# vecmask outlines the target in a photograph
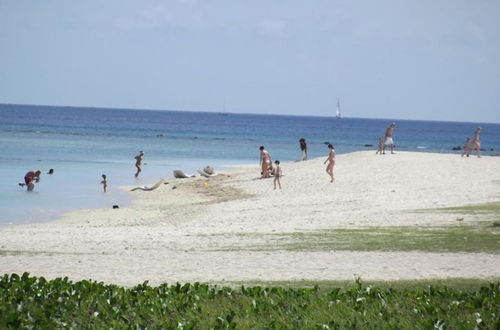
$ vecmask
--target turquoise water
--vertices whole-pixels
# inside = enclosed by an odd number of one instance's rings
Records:
[[[216,167],[233,164],[259,162],[259,145],[265,145],[275,159],[289,161],[299,158],[298,138],[307,138],[310,157],[324,156],[326,152],[324,142],[333,142],[338,153],[374,149],[365,144],[375,145],[389,123],[396,121],[395,140],[399,150],[458,153],[451,150],[453,146],[462,145],[466,136],[470,136],[477,126],[482,126],[481,140],[487,154],[500,153],[500,124],[489,124],[346,118],[340,120],[324,117],[261,115],[222,113],[157,111],[64,107],[5,105],[0,104],[0,171],[0,224],[51,220],[66,210],[79,208],[110,207],[114,204],[125,205],[130,202],[129,197],[116,187],[123,185],[147,185],[161,178],[170,178],[173,168],[192,172],[209,164]],[[39,169],[44,173],[34,192],[30,194],[17,185],[28,170]],[[145,151],[143,171],[139,179],[135,179],[134,157],[140,149]],[[104,194],[100,184],[102,173],[108,176],[110,193]],[[51,176],[44,174],[52,167],[56,173]]]

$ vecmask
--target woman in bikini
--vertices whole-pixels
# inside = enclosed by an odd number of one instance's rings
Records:
[[[328,162],[326,169],[327,174],[331,177],[330,183],[334,181],[333,168],[335,164],[335,150],[332,144],[328,144],[329,153],[327,158],[324,163],[325,164]]]

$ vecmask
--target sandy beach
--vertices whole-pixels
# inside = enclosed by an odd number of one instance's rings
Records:
[[[489,220],[488,215],[475,214],[459,215],[449,212],[421,212],[439,208],[498,202],[500,198],[500,157],[462,158],[458,155],[408,152],[380,156],[369,151],[338,155],[335,170],[336,182],[330,183],[324,169],[323,158],[293,163],[283,163],[282,190],[273,190],[273,179],[259,179],[259,164],[220,170],[223,174],[209,178],[171,179],[155,191],[131,191],[134,201],[128,208],[79,210],[67,213],[59,220],[47,223],[0,227],[0,273],[29,273],[50,278],[67,276],[74,280],[89,279],[130,286],[148,280],[152,283],[200,281],[205,282],[325,280],[351,280],[358,276],[366,280],[432,279],[439,278],[500,278],[500,240],[495,253],[393,251],[367,251],[333,250],[303,247],[291,249],[281,248],[293,237],[293,244],[300,244],[300,236],[337,229],[382,228],[420,228],[468,225]]]

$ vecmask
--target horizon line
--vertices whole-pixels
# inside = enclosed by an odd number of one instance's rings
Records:
[[[40,104],[18,103],[6,103],[0,102],[0,106],[4,105],[11,106],[26,106],[45,107],[68,108],[86,108],[93,109],[116,110],[150,111],[155,111],[160,112],[160,111],[183,112],[204,113],[242,115],[272,116],[281,116],[304,117],[327,118],[331,118],[339,120],[350,119],[386,120],[391,121],[398,120],[409,121],[444,122],[463,123],[486,124],[500,124],[500,122],[467,121],[451,120],[420,119],[392,118],[379,118],[342,116],[342,118],[336,118],[335,115],[330,116],[324,115],[314,115],[292,114],[259,113],[245,112],[229,112],[223,111],[201,110],[191,110],[169,109],[138,108],[122,107],[91,106],[73,105],[58,105]]]

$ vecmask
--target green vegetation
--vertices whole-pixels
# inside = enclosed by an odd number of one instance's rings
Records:
[[[471,292],[479,290],[483,286],[487,286],[491,283],[500,281],[499,276],[487,279],[452,278],[442,279],[408,280],[374,281],[363,281],[364,286],[376,287],[382,289],[413,290],[426,290],[429,286],[440,287],[447,287],[451,289],[459,290],[467,292]],[[312,288],[317,287],[323,290],[334,287],[346,289],[357,284],[357,280],[296,280],[264,281],[259,280],[249,281],[242,281],[226,282],[217,283],[217,285],[222,285],[234,287],[247,286],[275,287],[290,288]]]
[[[32,328],[45,329],[80,328],[145,329],[249,329],[344,329],[367,328],[371,329],[460,328],[500,328],[500,283],[493,283],[466,291],[443,286],[428,286],[424,288],[387,288],[363,285],[360,281],[345,287],[296,289],[275,287],[267,288],[258,286],[233,289],[226,287],[215,287],[200,283],[152,287],[145,283],[129,288],[89,281],[72,282],[65,278],[48,281],[43,278],[31,277],[26,273],[21,276],[14,274],[0,277],[0,329]]]
[[[261,244],[257,243],[246,246],[231,246],[220,248],[220,250],[241,250],[264,251],[282,250],[299,251],[318,251],[339,250],[362,251],[413,251],[436,252],[475,252],[500,253],[500,227],[495,227],[491,222],[485,222],[475,226],[419,227],[378,227],[347,229],[341,228],[307,232],[283,233],[258,235],[254,233],[239,234],[251,238],[265,239],[266,243]]]

